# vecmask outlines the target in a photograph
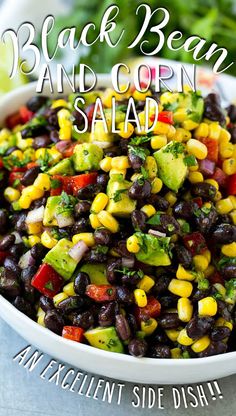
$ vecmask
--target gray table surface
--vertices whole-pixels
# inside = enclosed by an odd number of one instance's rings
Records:
[[[207,416],[211,415],[218,416],[233,416],[236,412],[236,402],[235,391],[236,375],[222,379],[217,381],[223,397],[220,398],[213,383],[211,385],[214,389],[214,397],[210,392],[208,384],[204,383],[192,386],[198,402],[197,407],[193,408],[190,403],[192,397],[188,394],[187,386],[178,386],[181,399],[180,406],[176,410],[173,398],[174,386],[152,386],[156,394],[156,404],[151,408],[147,408],[147,400],[143,409],[141,405],[135,409],[131,403],[137,404],[137,398],[133,392],[134,386],[136,391],[148,393],[148,386],[142,386],[115,380],[115,392],[110,405],[106,400],[102,402],[102,394],[98,395],[97,401],[92,397],[86,397],[82,390],[80,395],[76,392],[61,389],[61,379],[56,386],[56,378],[50,382],[47,374],[44,379],[40,375],[52,358],[44,354],[32,371],[24,365],[36,350],[32,345],[20,366],[20,359],[13,359],[19,352],[27,347],[27,342],[14,332],[14,331],[0,319],[0,416],[54,416],[60,414],[60,416],[95,416],[99,411],[104,416],[110,415],[114,416],[123,415],[158,415],[169,416],[173,414],[191,416]],[[87,384],[93,380],[92,395],[100,376],[93,378],[88,373]],[[203,388],[208,404],[203,399],[202,404],[197,392],[199,388]],[[119,383],[123,385],[120,404],[117,404]],[[162,395],[161,403],[164,409],[158,408],[159,401],[157,394],[158,390]],[[69,370],[71,366],[65,365],[64,373]],[[58,369],[58,362],[56,361],[53,372]],[[184,404],[183,391],[186,395],[186,407]],[[195,405],[195,400],[191,401]]]

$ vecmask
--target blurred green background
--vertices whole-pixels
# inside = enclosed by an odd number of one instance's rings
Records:
[[[146,3],[150,5],[153,10],[158,7],[166,7],[170,13],[170,20],[165,31],[166,36],[174,30],[179,30],[183,32],[185,38],[194,35],[199,35],[207,40],[206,51],[212,42],[216,42],[219,46],[226,47],[229,53],[227,63],[233,62],[236,55],[236,0],[147,0]],[[142,17],[134,15],[137,6],[145,1],[120,0],[115,1],[107,0],[101,2],[101,0],[74,0],[71,12],[65,20],[65,17],[58,17],[56,25],[58,31],[67,26],[76,26],[79,32],[87,22],[92,21],[99,25],[101,17],[108,6],[112,4],[117,4],[120,8],[119,23],[117,29],[124,27],[127,31],[122,41],[116,48],[112,49],[106,45],[97,43],[86,51],[86,56],[83,56],[82,61],[89,65],[99,72],[105,72],[109,71],[112,65],[117,62],[122,62],[134,55],[139,55],[140,51],[138,47],[134,50],[127,49],[126,47],[139,31],[142,24]],[[194,62],[191,57],[191,53],[188,53],[182,50],[176,52],[168,50],[166,46],[161,50],[158,56],[171,59],[176,59],[185,62]],[[155,35],[149,33],[147,38],[149,41],[149,47],[152,51],[156,43],[156,39]],[[157,13],[152,19],[152,25],[157,23],[161,15]],[[236,75],[236,64],[228,70],[232,75]],[[209,64],[213,63],[214,58],[212,59]],[[200,60],[198,64],[204,64]]]

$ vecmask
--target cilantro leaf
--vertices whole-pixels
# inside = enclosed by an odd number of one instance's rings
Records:
[[[131,138],[130,143],[130,145],[136,145],[138,146],[146,142],[150,141],[151,137],[147,136],[139,136]]]
[[[178,155],[184,153],[185,148],[183,144],[179,142],[173,142],[172,144],[167,146],[163,151],[165,153],[172,153],[172,155],[176,158],[178,158]]]
[[[51,179],[51,189],[56,189],[60,187],[61,185],[61,181],[58,179]]]
[[[149,151],[148,150],[141,147],[130,145],[128,145],[128,151],[133,155],[138,157],[144,161],[145,161],[146,157],[149,153]]]
[[[189,167],[190,166],[195,166],[197,165],[197,161],[195,157],[196,156],[190,155],[189,155],[185,157],[184,160],[185,165]]]
[[[115,191],[115,192],[112,199],[113,199],[114,202],[118,202],[121,201],[121,194],[127,192],[127,189],[125,188],[123,189],[122,189]]]
[[[147,224],[154,225],[161,225],[161,214],[160,212],[156,212],[147,222]]]

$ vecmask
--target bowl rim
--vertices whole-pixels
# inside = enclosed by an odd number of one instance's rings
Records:
[[[40,335],[45,336],[54,342],[60,343],[62,346],[69,347],[71,351],[86,352],[92,356],[90,357],[108,359],[117,363],[122,363],[127,364],[132,363],[136,363],[140,369],[148,367],[152,371],[158,368],[168,369],[169,368],[176,369],[183,368],[196,369],[198,366],[199,372],[204,370],[205,365],[221,364],[229,362],[236,358],[236,351],[226,353],[203,358],[177,359],[169,358],[165,359],[161,358],[158,359],[145,357],[141,358],[133,357],[127,354],[123,354],[105,351],[86,344],[78,343],[64,338],[41,326],[30,318],[15,308],[7,299],[0,295],[0,317],[4,314],[3,319],[13,327],[16,331],[21,332],[14,325],[10,323],[11,319],[8,318],[8,313],[16,320],[27,326],[30,330],[35,331]],[[36,82],[32,82],[15,89],[0,98],[0,123],[10,112],[4,108],[5,105],[10,106],[12,113],[15,104],[13,100],[17,99],[23,104],[33,94],[37,95],[35,92]],[[111,83],[111,77],[107,74],[97,74],[97,85],[109,86]],[[46,87],[43,92],[38,95],[50,93],[50,89]],[[56,96],[66,94],[66,87],[65,92],[58,94],[50,94]],[[20,106],[18,102],[16,109]],[[201,379],[200,374],[198,379]]]

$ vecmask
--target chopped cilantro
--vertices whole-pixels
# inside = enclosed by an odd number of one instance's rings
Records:
[[[147,156],[149,152],[148,150],[141,147],[130,145],[128,145],[128,149],[131,154],[138,157],[144,161],[145,161],[146,157]]]
[[[123,105],[125,104],[116,106],[116,111],[126,112],[127,108],[127,105]]]
[[[163,110],[167,111],[171,111],[175,112],[179,106],[178,100],[174,101],[176,102],[163,104]]]
[[[16,188],[20,183],[20,179],[15,179],[12,186],[14,187],[12,188]]]
[[[161,225],[161,214],[160,212],[156,212],[147,222],[147,224],[154,225]]]
[[[51,179],[51,189],[56,189],[60,187],[61,185],[61,181],[58,179]]]
[[[198,289],[201,290],[207,290],[209,287],[209,283],[208,279],[202,278],[203,279],[199,279],[198,282]]]
[[[115,191],[113,198],[110,199],[113,199],[114,202],[118,202],[121,201],[121,194],[127,192],[127,189],[126,188],[122,189]]]
[[[163,151],[165,153],[172,153],[172,155],[176,158],[178,158],[178,155],[184,153],[185,148],[183,144],[179,142],[173,142],[172,144],[167,146]]]
[[[44,287],[50,290],[54,290],[54,289],[52,281],[48,281],[45,285]]]
[[[98,254],[107,254],[107,253],[109,249],[109,247],[102,245],[97,245],[95,249],[93,251],[97,253]]]
[[[56,212],[58,215],[63,214],[68,214],[68,215],[72,214],[76,200],[75,199],[73,196],[69,195],[64,191],[63,191],[60,199],[59,204],[57,207]]]
[[[115,272],[120,273],[123,275],[125,275],[129,277],[131,277],[135,275],[139,275],[138,276],[140,279],[143,278],[144,274],[145,273],[141,270],[135,271],[137,270],[131,270],[127,267],[123,267],[120,269],[115,270]]]
[[[49,168],[50,156],[47,150],[46,150],[44,155],[39,157],[38,162],[37,160],[38,164],[39,162],[40,168],[42,171],[46,171]]]
[[[138,146],[146,142],[150,141],[151,137],[145,136],[138,136],[140,137],[135,137],[131,138],[130,143],[130,145],[134,145]]]
[[[190,155],[189,155],[185,157],[184,160],[185,165],[189,167],[190,166],[195,166],[197,165],[197,161],[195,157],[196,156]]]
[[[224,256],[219,260],[218,265],[218,266],[220,269],[224,267],[224,266],[231,265],[236,265],[236,257],[228,257]]]

